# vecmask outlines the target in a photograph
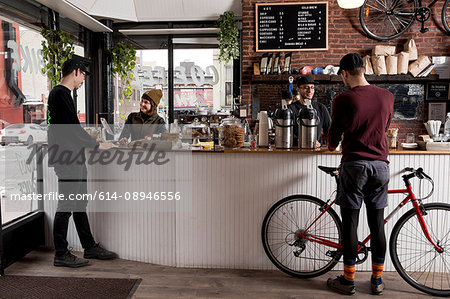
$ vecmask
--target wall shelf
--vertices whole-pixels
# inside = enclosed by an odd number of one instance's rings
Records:
[[[421,83],[435,81],[448,81],[448,79],[439,79],[439,75],[430,75],[426,77],[414,77],[409,74],[405,75],[367,75],[365,76],[368,82],[381,82],[404,83],[408,84],[411,83]],[[278,75],[252,75],[252,84],[270,84],[287,83],[290,76],[294,76],[294,84],[298,77],[303,76],[299,74],[282,74]],[[335,83],[342,82],[341,76],[337,75],[325,75],[321,74],[319,75],[312,75],[315,81],[322,83]]]

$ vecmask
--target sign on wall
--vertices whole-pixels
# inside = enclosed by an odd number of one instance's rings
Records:
[[[256,4],[256,51],[283,51],[287,50],[291,51],[314,50],[328,50],[328,2],[300,2],[298,3],[282,3]]]

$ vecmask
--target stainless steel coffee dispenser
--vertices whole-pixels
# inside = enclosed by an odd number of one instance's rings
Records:
[[[292,148],[293,142],[293,131],[294,119],[292,111],[288,108],[285,100],[282,100],[281,107],[275,111],[275,142],[276,148],[288,149]]]
[[[317,134],[319,118],[318,115],[317,110],[312,107],[310,101],[307,101],[307,106],[301,109],[299,113],[297,121],[298,125],[298,144],[300,148],[309,149],[314,149],[316,146]]]

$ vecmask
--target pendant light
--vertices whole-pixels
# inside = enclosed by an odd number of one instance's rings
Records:
[[[338,6],[341,8],[345,9],[349,9],[358,8],[363,5],[364,1],[365,0],[337,0]]]

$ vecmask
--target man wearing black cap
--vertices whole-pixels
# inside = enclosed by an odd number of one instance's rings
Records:
[[[48,130],[48,139],[49,165],[53,166],[58,179],[58,193],[64,195],[64,199],[59,201],[53,224],[53,234],[55,250],[54,266],[71,267],[81,267],[87,265],[89,261],[85,258],[111,259],[117,256],[113,253],[105,249],[95,242],[91,232],[86,210],[87,200],[73,200],[75,196],[87,194],[87,169],[85,165],[84,149],[98,147],[102,149],[112,148],[112,143],[100,143],[89,135],[81,126],[77,116],[77,111],[70,92],[79,88],[83,84],[85,76],[89,74],[87,67],[80,59],[68,59],[62,66],[62,78],[61,83],[53,88],[49,95],[48,102],[48,120],[50,124]],[[77,232],[84,250],[84,258],[78,258],[68,250],[67,235],[69,220],[72,214]]]
[[[310,76],[304,76],[297,79],[297,87],[300,96],[298,101],[294,101],[291,105],[291,108],[294,114],[296,120],[301,109],[307,107],[306,100],[310,100],[313,108],[318,112],[319,120],[317,130],[317,140],[316,144],[318,148],[323,144],[322,135],[322,130],[325,135],[327,135],[330,124],[330,117],[329,113],[327,109],[323,104],[316,101],[312,101],[314,96],[315,90],[315,85],[318,83]],[[297,143],[298,133],[298,128],[297,124],[294,128],[294,145],[298,144]]]
[[[373,294],[382,294],[384,287],[381,277],[383,271],[386,248],[386,241],[384,229],[384,209],[387,205],[387,189],[389,180],[388,147],[386,133],[393,115],[394,96],[391,92],[368,83],[365,78],[362,57],[358,54],[352,53],[346,55],[341,59],[339,73],[345,85],[349,90],[337,96],[333,103],[332,120],[328,138],[328,150],[335,150],[341,140],[342,134],[342,156],[340,170],[340,176],[336,203],[340,205],[342,218],[343,230],[342,240],[344,264],[344,274],[335,279],[328,279],[327,284],[330,288],[345,294],[355,294],[354,278],[358,244],[357,231],[360,209],[363,201],[366,206],[368,223],[371,234],[372,267],[371,288]]]

